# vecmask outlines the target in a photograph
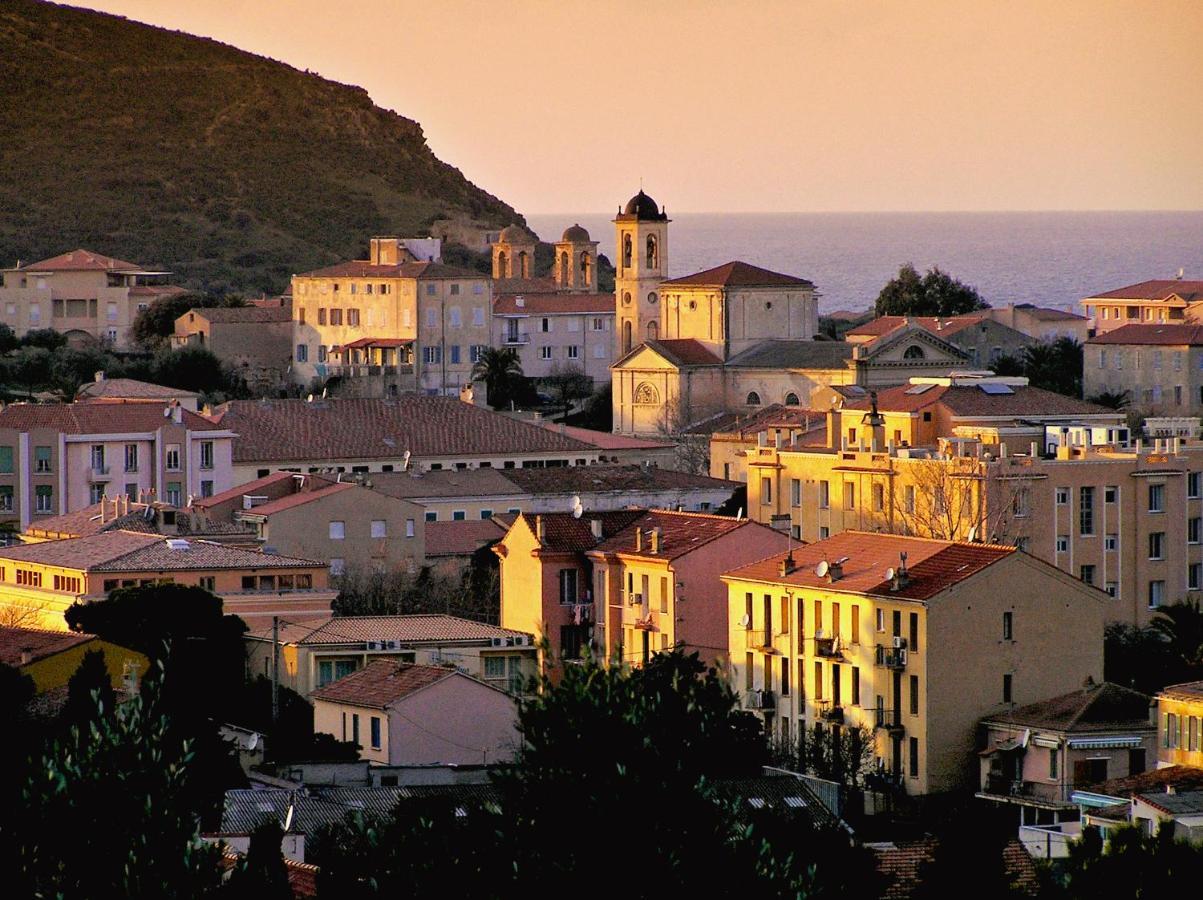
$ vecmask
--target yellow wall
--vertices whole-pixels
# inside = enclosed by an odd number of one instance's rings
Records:
[[[1163,694],[1157,696],[1158,707],[1157,742],[1159,765],[1180,765],[1203,767],[1203,696],[1190,700],[1177,695],[1171,696]],[[1167,721],[1169,715],[1175,716],[1176,739],[1170,740]],[[1190,721],[1193,716],[1196,720],[1194,728],[1196,737],[1193,751],[1190,740]],[[1174,743],[1178,746],[1167,746]]]
[[[148,659],[142,654],[100,639],[95,639],[20,667],[20,671],[33,679],[38,693],[66,685],[88,652],[101,651],[114,688],[121,687],[126,662],[136,665],[139,678],[147,671]]]

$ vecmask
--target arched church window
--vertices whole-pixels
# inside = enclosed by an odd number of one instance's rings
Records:
[[[633,397],[633,403],[641,405],[658,405],[659,401],[657,392],[654,386],[646,382],[641,382],[636,388]]]
[[[904,350],[903,359],[925,359],[925,354],[923,348],[918,345],[911,345]]]
[[[761,401],[758,393],[754,391],[748,393],[746,400],[746,404],[750,406],[757,406],[761,404]]]
[[[630,234],[624,234],[623,239],[623,268],[630,268],[632,265],[633,246]]]
[[[499,251],[497,256],[498,264],[498,277],[502,278],[509,277],[506,267],[507,265],[507,254],[503,251]]]
[[[567,285],[569,278],[569,258],[567,252],[562,252],[560,260],[560,281],[562,285]]]
[[[654,321],[648,323],[647,328],[647,338],[650,340],[658,340],[658,323]]]
[[[582,280],[582,284],[589,284],[591,277],[590,272],[591,266],[591,262],[588,251],[582,251],[580,254],[579,267]]]
[[[629,352],[632,348],[632,323],[628,320],[623,323],[623,352]]]
[[[658,247],[655,235],[648,235],[646,245],[646,266],[650,269],[654,269],[658,267]]]
[[[799,396],[793,392],[789,392],[786,396],[784,402],[786,406],[799,406],[800,404]]]
[[[523,278],[530,278],[528,264],[529,264],[528,255],[525,251],[521,251],[518,255],[519,269],[518,277]]]

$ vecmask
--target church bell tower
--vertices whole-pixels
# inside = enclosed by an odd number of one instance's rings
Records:
[[[660,284],[667,276],[667,227],[670,220],[651,197],[640,190],[619,212],[614,221],[616,228],[616,359],[646,340],[658,339],[661,329],[660,316],[661,302],[659,294]]]

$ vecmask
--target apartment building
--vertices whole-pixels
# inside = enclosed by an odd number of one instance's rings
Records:
[[[799,730],[817,723],[828,729],[865,728],[872,732],[879,782],[914,796],[976,786],[979,777],[976,750],[978,721],[988,716],[1078,689],[1089,679],[1102,681],[1104,623],[1112,598],[1014,547],[962,543],[866,532],[846,532],[726,571],[722,578],[728,589],[729,671],[744,707],[763,715],[768,732],[783,742],[796,741]]]
[[[512,347],[518,352],[524,375],[538,380],[574,372],[581,372],[599,388],[609,383],[609,369],[613,361],[614,341],[615,302],[613,294],[581,293],[533,293],[529,294],[501,294],[493,302],[493,326],[492,345],[500,347]]]
[[[327,587],[327,567],[320,562],[262,553],[222,544],[124,530],[0,549],[0,610],[42,628],[68,630],[63,615],[74,602],[103,599],[111,590],[169,582],[202,587],[222,598],[224,613],[240,616],[253,628],[271,624],[273,615],[296,620],[328,615],[337,591]]]
[[[1176,279],[1150,280],[1104,292],[1085,298],[1081,302],[1090,321],[1090,327],[1097,336],[1129,324],[1173,324],[1196,323],[1200,320],[1198,303],[1203,302],[1203,281]]]
[[[186,505],[188,496],[204,497],[227,489],[234,483],[232,456],[235,433],[173,402],[99,400],[66,404],[12,404],[0,411],[0,521],[11,529],[24,530],[38,519],[76,511],[99,502],[102,497],[127,496],[134,499],[157,499],[176,507]]]
[[[536,651],[533,635],[448,615],[432,614],[411,614],[390,616],[352,616],[283,623],[279,630],[280,683],[304,695],[357,671],[378,660],[425,665],[450,665],[490,685],[519,694],[536,674]],[[248,672],[270,676],[274,648],[272,628],[265,627],[246,634]]]
[[[122,351],[132,347],[131,327],[138,312],[159,299],[183,293],[183,288],[169,285],[170,272],[138,265],[82,249],[78,249],[47,259],[0,271],[0,323],[7,324],[19,338],[34,330],[49,328],[64,334],[73,346],[88,346],[100,342]]]
[[[1084,352],[1083,391],[1088,397],[1105,392],[1128,395],[1130,409],[1147,416],[1198,416],[1203,414],[1203,325],[1187,324],[1134,324],[1108,330],[1088,340]]]
[[[373,238],[369,259],[346,262],[292,277],[294,343],[293,378],[300,383],[336,377],[346,380],[378,378],[382,397],[414,389],[428,393],[457,395],[461,387],[470,384],[472,367],[491,340],[491,281],[486,275],[428,260],[418,262],[400,238]]]
[[[278,471],[310,474],[398,472],[414,468],[426,470],[590,465],[600,460],[599,448],[454,398],[403,394],[390,399],[282,399],[228,402],[215,409],[212,419],[239,436],[233,451],[233,483],[244,483]]]
[[[1203,769],[1203,680],[1166,686],[1156,697],[1158,722],[1160,732],[1157,757],[1159,766],[1188,766]]]
[[[1090,324],[1087,318],[1062,309],[1035,306],[1029,302],[998,307],[993,307],[980,311],[976,314],[1007,326],[1037,341],[1052,342],[1062,338],[1069,338],[1083,344],[1088,338]]]

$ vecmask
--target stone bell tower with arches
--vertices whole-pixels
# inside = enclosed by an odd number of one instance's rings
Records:
[[[526,279],[534,278],[534,262],[536,241],[531,235],[518,225],[512,224],[502,230],[497,241],[492,246],[492,278],[497,279],[519,278]]]
[[[667,233],[669,220],[666,213],[641,189],[619,212],[614,221],[616,228],[616,359],[646,340],[658,338],[661,330],[660,283],[667,278]]]
[[[553,277],[558,290],[582,293],[597,293],[597,252],[598,242],[591,240],[589,232],[577,223],[564,230],[560,241],[555,244],[555,260],[553,268]]]

